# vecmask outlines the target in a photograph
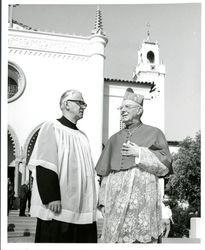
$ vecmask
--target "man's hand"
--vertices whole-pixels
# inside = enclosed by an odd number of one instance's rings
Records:
[[[130,156],[139,157],[139,149],[140,147],[134,143],[129,141],[128,142],[123,144],[122,148],[121,153],[123,156]]]
[[[59,200],[55,201],[53,201],[49,203],[48,202],[47,208],[51,210],[52,212],[56,213],[60,213],[62,208],[61,203],[61,201]]]

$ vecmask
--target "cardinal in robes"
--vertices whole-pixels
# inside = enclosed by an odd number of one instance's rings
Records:
[[[158,239],[162,232],[161,223],[161,197],[162,197],[159,179],[172,172],[172,159],[165,136],[161,130],[155,127],[148,125],[142,123],[141,119],[143,112],[143,102],[144,98],[142,95],[134,93],[133,88],[128,88],[125,93],[122,103],[120,107],[121,121],[125,124],[125,128],[121,130],[110,138],[106,144],[96,166],[97,174],[102,177],[98,205],[104,216],[104,220],[101,240],[105,243],[157,243]]]
[[[97,207],[96,174],[91,154],[90,146],[86,134],[77,127],[78,120],[83,118],[84,111],[87,105],[84,101],[82,94],[76,90],[68,90],[61,96],[60,103],[60,107],[62,111],[62,117],[58,119],[44,122],[38,134],[37,140],[29,162],[29,167],[32,172],[33,180],[33,186],[30,213],[32,217],[37,217],[37,222],[35,238],[35,243],[40,243],[44,242],[51,243],[97,243],[96,211]]]

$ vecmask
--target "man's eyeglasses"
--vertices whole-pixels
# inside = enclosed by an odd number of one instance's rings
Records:
[[[86,108],[87,106],[87,105],[84,101],[76,100],[66,100],[66,103],[68,101],[75,102],[78,106]]]

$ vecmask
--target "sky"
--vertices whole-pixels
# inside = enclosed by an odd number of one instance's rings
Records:
[[[200,120],[201,112],[200,108],[201,86],[201,7],[200,3],[192,3],[174,4],[101,4],[99,6],[102,12],[103,29],[109,39],[105,51],[106,58],[105,63],[104,77],[131,81],[134,69],[137,64],[137,52],[140,47],[143,40],[147,38],[147,25],[149,22],[150,40],[159,42],[160,48],[160,60],[162,60],[166,67],[165,88],[165,133],[168,140],[180,141],[189,136],[194,137],[196,132],[200,130]],[[14,9],[12,18],[35,29],[45,31],[75,35],[89,36],[94,26],[97,4],[91,4],[77,5],[69,4],[65,5],[53,4],[47,5],[29,4],[25,5],[21,4]]]

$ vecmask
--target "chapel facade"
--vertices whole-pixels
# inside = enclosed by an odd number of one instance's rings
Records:
[[[149,36],[142,42],[142,46],[138,51],[138,63],[131,79],[127,80],[113,79],[105,78],[103,72],[106,61],[105,56],[105,51],[108,40],[103,30],[101,10],[98,8],[96,12],[96,17],[94,27],[89,36],[78,36],[33,30],[32,28],[14,21],[9,25],[8,36],[8,133],[8,177],[14,182],[15,196],[18,197],[19,187],[27,180],[31,180],[31,174],[28,168],[28,164],[40,127],[44,121],[59,118],[61,114],[59,106],[59,100],[62,93],[68,89],[77,89],[83,93],[84,98],[88,105],[84,118],[79,123],[78,127],[82,129],[88,136],[91,146],[92,153],[95,164],[96,163],[102,150],[103,145],[111,135],[115,133],[124,126],[120,119],[120,113],[117,109],[120,105],[126,88],[131,87],[137,92],[145,96],[144,107],[143,122],[149,124],[156,126],[164,130],[164,90],[165,66],[160,62],[159,53],[159,46],[157,42],[151,42]]]

